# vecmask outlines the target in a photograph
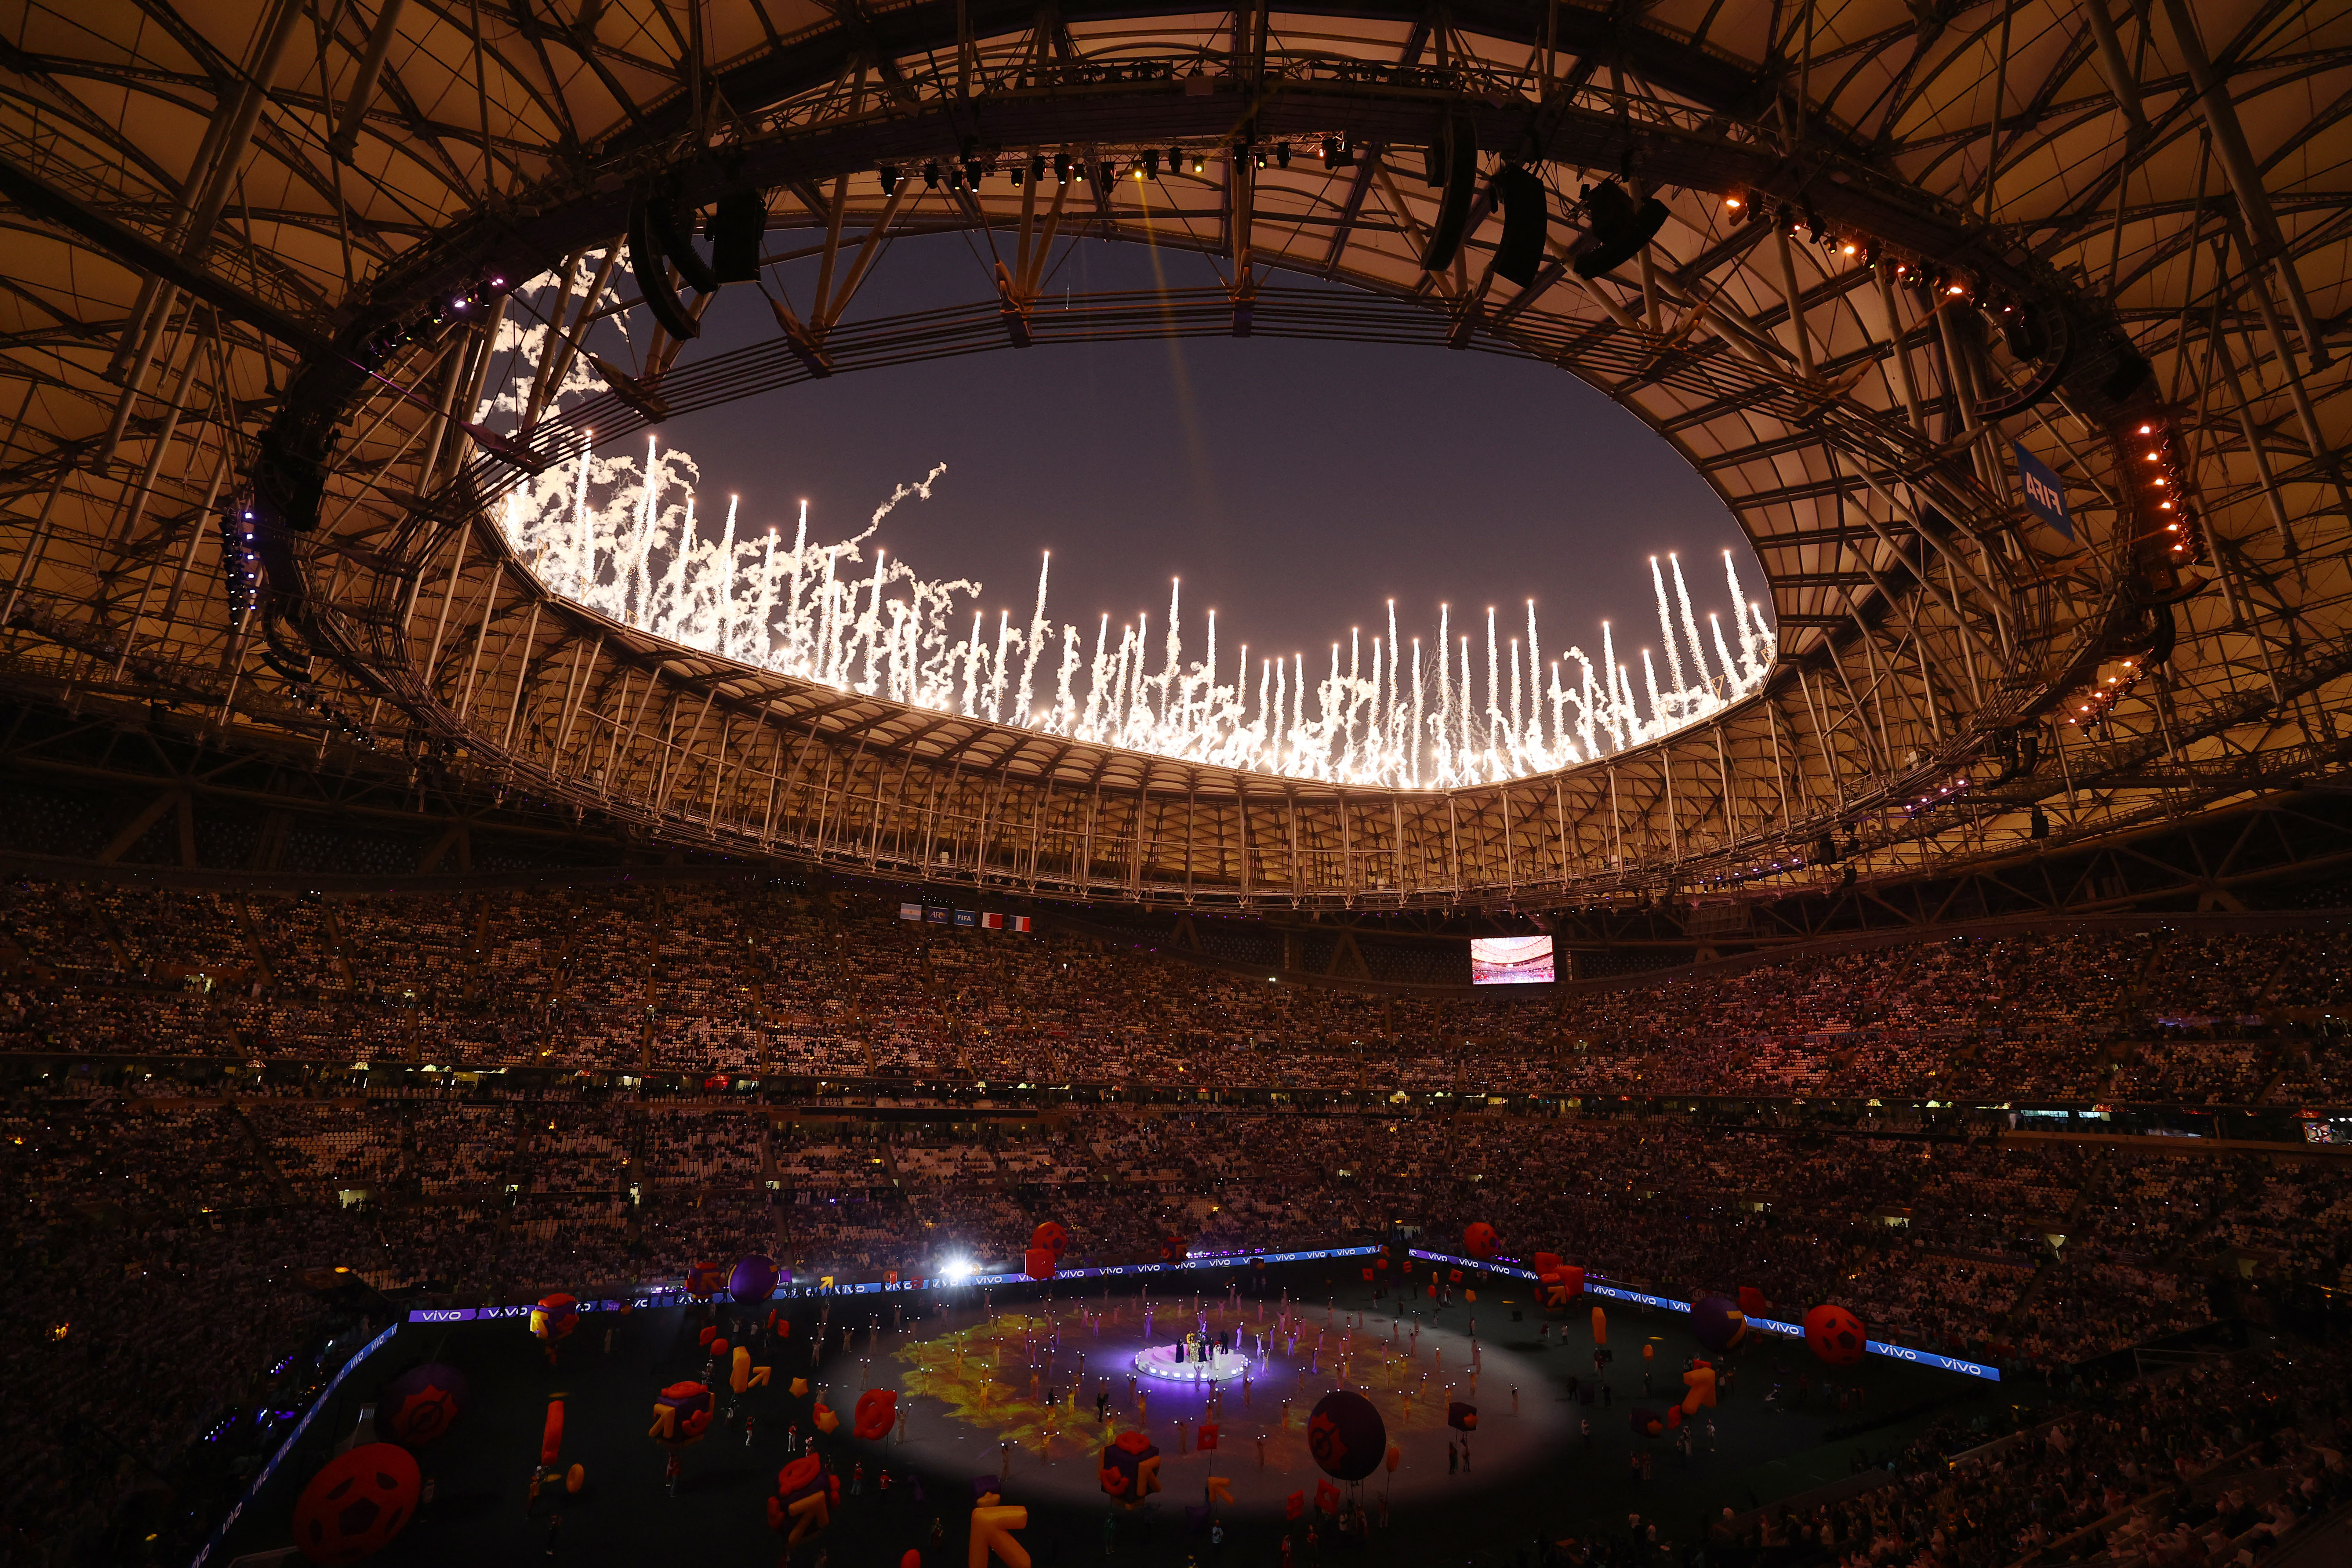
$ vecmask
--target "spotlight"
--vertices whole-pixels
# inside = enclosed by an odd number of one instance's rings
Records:
[[[1071,161],[1067,153],[1057,153],[1054,159],[1054,171],[1057,184],[1066,184],[1069,183],[1071,173]]]
[[[936,189],[940,182],[940,168],[937,162],[927,162],[922,172],[927,187]]]
[[[877,170],[877,176],[881,192],[887,197],[893,194],[900,179],[900,173],[895,166],[884,165]]]
[[[1321,150],[1323,165],[1327,171],[1350,166],[1352,163],[1349,149],[1339,138],[1333,137],[1323,140]]]
[[[1192,172],[1196,175],[1203,173],[1205,169],[1205,154],[1196,152],[1192,157]]]
[[[1155,149],[1148,149],[1143,153],[1140,169],[1140,177],[1156,180],[1160,174],[1160,153]]]
[[[1020,163],[1014,163],[1008,171],[1008,176],[1013,187],[1019,188],[1023,182],[1024,171]]]
[[[1181,148],[1171,144],[1169,150],[1167,158],[1169,172],[1172,174],[1181,173],[1182,156]]]
[[[2044,811],[2038,805],[2031,809],[2029,827],[2029,837],[2035,840],[2046,840],[2050,836],[2050,825]]]
[[[1115,174],[1114,164],[1108,160],[1098,162],[1097,175],[1099,184],[1106,186],[1112,183]]]
[[[1727,209],[1737,212],[1743,209],[1745,204],[1742,198],[1737,195],[1730,195],[1724,198],[1723,205]]]
[[[1045,158],[1041,154],[1033,156],[1030,162],[1030,177],[1033,183],[1042,183],[1045,171],[1046,165]]]
[[[1286,142],[1276,143],[1275,150],[1275,158],[1278,169],[1286,170],[1289,165],[1292,151]]]

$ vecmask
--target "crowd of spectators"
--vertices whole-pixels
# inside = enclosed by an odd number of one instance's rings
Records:
[[[1075,930],[1018,934],[902,920],[894,900],[844,889],[814,895],[752,883],[317,897],[176,891],[22,881],[0,893],[0,1047],[345,1064],[373,1061],[827,1079],[954,1079],[979,1083],[1139,1083],[1487,1093],[2000,1096],[2226,1104],[2342,1104],[2352,1060],[2330,1011],[2352,1001],[2352,934],[2331,926],[2231,934],[2153,931],[1929,939],[1790,956],[1605,989],[1379,993],[1239,972]]]
[[[2096,1563],[2120,1568],[2233,1568],[2263,1561],[2273,1548],[2352,1498],[2352,1476],[2344,1460],[2351,1357],[2339,1349],[2294,1347],[2086,1387],[2066,1413],[1990,1444],[1968,1423],[1937,1424],[1904,1447],[1885,1484],[1809,1507],[1771,1506],[1727,1520],[1717,1533],[1719,1547],[1776,1549],[1782,1561],[1835,1563],[1845,1568],[1915,1563],[1926,1568],[1997,1568],[2048,1563]]]
[[[1447,1251],[1472,1218],[1498,1226],[1507,1252],[1555,1249],[1608,1278],[1678,1297],[1755,1286],[1787,1317],[1827,1299],[1856,1310],[1879,1336],[2025,1369],[2054,1368],[2206,1322],[2242,1260],[2344,1278],[2352,1173],[2332,1164],[1996,1141],[1712,1131],[1681,1124],[1489,1116],[1418,1118],[1109,1109],[998,1124],[890,1124],[537,1095],[462,1103],[17,1093],[0,1114],[0,1178],[10,1213],[0,1390],[16,1441],[0,1466],[10,1517],[52,1531],[106,1510],[315,1333],[347,1271],[378,1289],[474,1301],[674,1280],[688,1262],[768,1249],[803,1279],[1011,1267],[1036,1222],[1061,1220],[1077,1263],[1154,1257],[1165,1237],[1234,1254],[1313,1242],[1402,1239]],[[2094,1521],[2172,1563],[2185,1542],[2281,1528],[2340,1488],[2324,1436],[2282,1441],[2228,1489],[2186,1485],[2297,1417],[2296,1391],[2339,1381],[2303,1366],[2217,1386],[2203,1373],[2044,1430],[2006,1457],[1799,1518],[1758,1527],[1869,1562],[2005,1563]]]
[[[1509,1250],[1553,1249],[1612,1276],[1681,1295],[1751,1285],[1792,1309],[1834,1298],[1910,1342],[1983,1357],[2063,1364],[2210,1319],[2205,1279],[2221,1271],[2344,1282],[2352,1250],[2352,1169],[2243,1154],[2088,1148],[2062,1141],[1731,1130],[1687,1121],[1082,1107],[985,1121],[898,1121],[537,1093],[472,1100],[18,1097],[7,1115],[6,1171],[27,1205],[21,1246],[55,1226],[139,1227],[145,1215],[202,1214],[213,1224],[283,1212],[344,1216],[373,1239],[337,1258],[380,1289],[419,1288],[472,1300],[673,1278],[697,1258],[765,1248],[807,1278],[1017,1268],[1030,1229],[1047,1217],[1070,1228],[1074,1263],[1149,1261],[1172,1236],[1198,1251],[1241,1253],[1403,1236],[1442,1248],[1476,1219],[1497,1226]]]
[[[1678,1296],[1754,1286],[1790,1315],[1836,1300],[1898,1342],[2026,1368],[2060,1368],[2208,1322],[2220,1294],[2248,1279],[2352,1284],[2352,1172],[2331,1163],[1933,1131],[1889,1117],[1832,1132],[1564,1114],[1354,1110],[1086,1105],[904,1114],[640,1097],[632,1075],[1287,1089],[1550,1095],[1590,1110],[1622,1095],[1973,1096],[2317,1106],[2344,1102],[2344,1039],[2324,1025],[2351,983],[2352,939],[2330,927],[2247,934],[2154,931],[1941,939],[1813,953],[1609,989],[1504,994],[1373,993],[1241,973],[1080,932],[1010,933],[901,920],[892,901],[739,883],[310,898],[21,882],[0,890],[0,1049],[39,1056],[0,1104],[0,1190],[9,1201],[0,1394],[19,1443],[0,1467],[16,1517],[60,1521],[106,1505],[318,1331],[332,1292],[348,1285],[478,1301],[673,1280],[691,1261],[769,1250],[803,1279],[1013,1268],[1041,1219],[1066,1225],[1076,1264],[1156,1259],[1171,1237],[1200,1253],[1394,1238],[1446,1248],[1473,1219],[1496,1224],[1511,1251],[1557,1250],[1603,1275]],[[228,1064],[436,1064],[436,1090],[365,1093],[362,1078],[214,1078],[63,1065],[176,1059]],[[1937,1497],[1924,1502],[1951,1540],[2017,1538],[2011,1514],[1975,1505],[1964,1538]],[[1915,1519],[1813,1525],[1880,1559]],[[2032,1527],[2053,1532],[2093,1503],[2064,1483]],[[2149,1542],[2198,1527],[2194,1508],[2168,1507]],[[580,1069],[591,1076],[500,1079],[497,1068]]]
[[[62,1079],[51,1093],[21,1086],[0,1114],[0,1177],[11,1215],[0,1389],[16,1432],[36,1434],[0,1466],[23,1516],[67,1519],[120,1495],[317,1330],[335,1289],[349,1280],[456,1301],[510,1300],[674,1282],[690,1262],[769,1250],[803,1280],[1016,1268],[1030,1229],[1048,1217],[1068,1227],[1075,1265],[1155,1258],[1170,1237],[1199,1254],[1390,1239],[1450,1251],[1473,1219],[1497,1226],[1508,1254],[1553,1249],[1612,1279],[1677,1297],[1756,1287],[1786,1316],[1835,1300],[1895,1342],[2045,1373],[2207,1322],[2243,1269],[2344,1282],[2352,1254],[2352,1169],[2234,1154],[2087,1148],[2058,1141],[1712,1130],[1689,1123],[1486,1114],[1415,1116],[1092,1107],[996,1121],[901,1121],[541,1092],[462,1100],[82,1094]]]

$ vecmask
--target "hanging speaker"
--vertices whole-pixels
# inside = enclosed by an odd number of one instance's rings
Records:
[[[1439,211],[1421,262],[1422,270],[1434,272],[1452,265],[1467,228],[1471,208],[1475,198],[1477,149],[1474,124],[1467,113],[1457,110],[1443,118],[1433,140],[1438,163],[1444,176]]]
[[[695,248],[692,223],[675,193],[664,191],[654,195],[647,203],[651,237],[678,269],[681,279],[699,294],[716,291],[720,281]]]
[[[1540,177],[1520,166],[1507,166],[1496,174],[1495,184],[1504,210],[1504,225],[1494,264],[1496,274],[1523,288],[1531,287],[1539,269],[1548,226],[1548,194]]]
[[[2111,401],[2121,403],[2129,399],[2143,387],[2152,374],[2148,361],[2126,345],[2116,352],[2113,367],[2102,382],[2100,391]]]
[[[769,216],[764,195],[756,189],[729,193],[718,201],[708,228],[712,243],[712,271],[717,283],[755,281],[759,276],[761,249]]]
[[[644,301],[660,324],[677,340],[692,340],[699,334],[697,322],[688,314],[669,279],[665,252],[653,237],[650,208],[654,204],[643,195],[633,204],[627,238],[629,264]]]
[[[1655,236],[1668,215],[1664,205],[1654,196],[1636,205],[1628,193],[1614,180],[1604,180],[1587,196],[1588,233],[1572,265],[1580,276],[1590,279],[1607,273],[1640,253]]]
[[[2177,622],[2169,604],[2158,604],[2154,610],[2154,632],[2145,661],[2151,667],[2161,667],[2168,664],[2175,651],[2178,631]]]

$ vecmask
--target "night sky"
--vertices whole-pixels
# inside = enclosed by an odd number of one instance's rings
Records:
[[[1027,349],[844,375],[668,421],[659,435],[699,461],[706,497],[741,492],[745,531],[777,525],[789,542],[798,499],[810,500],[812,541],[853,535],[894,486],[949,465],[929,501],[907,500],[876,539],[924,576],[983,582],[981,605],[1027,618],[1042,550],[1054,552],[1049,616],[1092,630],[1101,611],[1117,626],[1146,610],[1158,642],[1172,576],[1182,576],[1187,647],[1197,653],[1205,609],[1216,608],[1224,662],[1246,640],[1253,656],[1305,649],[1310,668],[1356,626],[1369,643],[1394,596],[1402,636],[1432,637],[1442,599],[1481,641],[1486,605],[1498,605],[1506,635],[1521,627],[1533,595],[1548,657],[1578,642],[1597,658],[1601,617],[1617,621],[1621,659],[1659,640],[1646,556],[1680,550],[1700,616],[1727,607],[1719,552],[1735,547],[1747,596],[1762,598],[1763,578],[1719,500],[1670,447],[1601,394],[1557,369],[1492,354],[1382,345],[1215,338]],[[852,308],[854,319],[992,298],[985,247],[955,234],[894,241]],[[1090,240],[1067,247],[1045,291],[1148,288],[1152,258],[1142,247]],[[756,290],[738,285],[713,300],[696,353],[721,352],[777,331]],[[1171,287],[1214,284],[1207,258],[1171,252],[1161,258]],[[807,309],[815,263],[787,269],[795,306]],[[772,253],[796,242],[772,233]]]

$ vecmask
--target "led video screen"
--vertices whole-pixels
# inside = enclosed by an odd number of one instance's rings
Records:
[[[1474,984],[1545,984],[1555,981],[1553,939],[1549,934],[1528,937],[1472,939],[1471,945],[1472,981]]]

